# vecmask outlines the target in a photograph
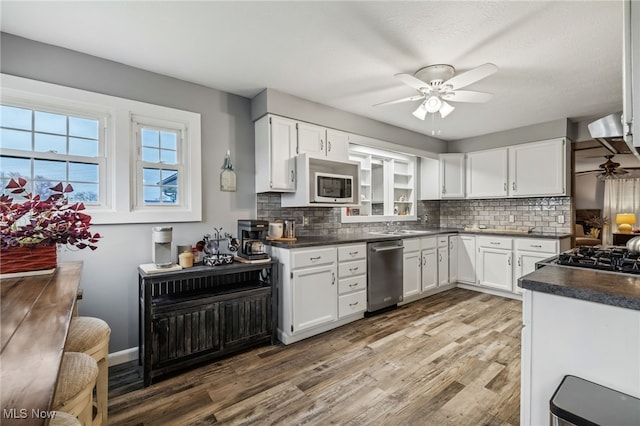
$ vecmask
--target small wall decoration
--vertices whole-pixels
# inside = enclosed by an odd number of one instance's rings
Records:
[[[232,163],[231,164],[230,152],[228,149],[225,157],[224,164],[222,168],[223,170],[220,175],[220,187],[221,191],[234,192],[236,191],[236,175]]]

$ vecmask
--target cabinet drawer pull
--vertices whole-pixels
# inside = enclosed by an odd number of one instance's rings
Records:
[[[330,153],[331,149],[331,142],[329,141],[327,141],[327,151],[329,151]]]
[[[518,257],[518,266],[521,266],[521,261],[522,257],[520,257],[522,256]]]
[[[514,190],[516,190],[516,185],[515,181],[513,182],[512,183],[512,190],[516,191]]]
[[[324,143],[322,139],[320,141],[320,149],[321,151],[324,150]]]
[[[490,242],[490,244],[495,245],[501,245],[501,243],[499,242],[492,242],[494,241]]]
[[[508,189],[508,186],[506,182],[504,184],[504,191],[505,193]]]
[[[332,272],[332,285],[335,285],[336,277],[335,279],[335,274],[336,273]]]
[[[313,262],[317,261],[317,260],[321,259],[321,256],[316,256],[318,257],[310,257],[309,260]]]
[[[537,248],[542,248],[542,245],[536,245],[532,244],[531,246],[530,244],[530,247]]]
[[[358,270],[360,268],[358,267],[352,267],[354,268],[349,268],[350,273],[351,272],[354,272]]]
[[[354,288],[352,287],[356,287],[360,284],[356,282],[357,283],[349,284],[349,287]]]
[[[351,256],[354,256],[358,254],[360,252],[358,251],[353,251],[355,252],[351,252],[347,253]]]
[[[291,182],[294,182],[294,178],[295,178],[294,174],[294,170],[291,170]]]
[[[350,307],[354,307],[354,306],[358,305],[359,302],[355,301],[357,302],[351,303],[349,305]]]
[[[511,266],[511,260],[512,260],[510,256],[508,258],[508,265]]]

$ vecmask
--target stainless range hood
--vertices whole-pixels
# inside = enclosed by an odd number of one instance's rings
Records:
[[[614,154],[622,154],[631,153],[640,159],[640,154],[634,146],[629,142],[625,142],[623,135],[622,112],[611,114],[592,122],[587,125],[592,138],[597,141]]]

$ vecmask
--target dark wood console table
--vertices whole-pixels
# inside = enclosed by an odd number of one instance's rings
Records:
[[[273,260],[268,263],[254,264],[237,263],[217,266],[198,266],[178,271],[147,274],[139,269],[139,360],[143,367],[144,387],[151,385],[153,379],[195,366],[209,360],[217,358],[264,343],[275,343],[277,300],[275,293],[277,262]]]
[[[67,262],[58,264],[54,274],[0,279],[1,362],[0,366],[1,396],[2,413],[0,419],[1,425],[44,425],[48,424],[59,369],[82,270],[82,262]]]
[[[640,233],[613,233],[613,242],[612,240],[613,245],[620,246],[624,246],[632,238],[640,236]]]

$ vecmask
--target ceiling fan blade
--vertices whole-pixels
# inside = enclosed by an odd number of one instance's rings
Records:
[[[443,83],[443,85],[447,85],[451,86],[453,90],[464,87],[489,76],[497,72],[498,68],[497,66],[491,63],[487,63],[468,71],[455,76]]]
[[[489,101],[493,96],[493,94],[481,92],[472,91],[456,90],[458,91],[449,92],[442,95],[442,98],[454,102],[464,102],[481,103]]]
[[[416,95],[408,97],[391,101],[384,102],[373,105],[374,106],[378,106],[389,105],[406,102],[419,100],[424,99],[424,95]]]
[[[417,90],[421,90],[430,89],[429,84],[417,78],[412,75],[404,73],[394,74],[394,76],[409,86]]]

